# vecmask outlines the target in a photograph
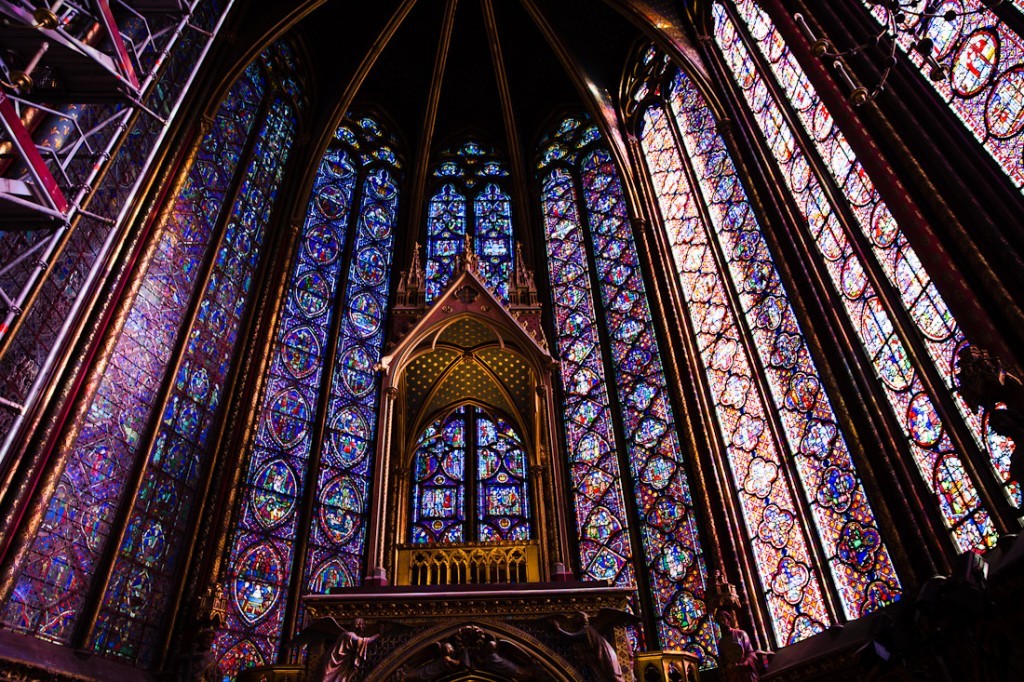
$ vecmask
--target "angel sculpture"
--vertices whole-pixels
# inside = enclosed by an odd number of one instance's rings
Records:
[[[585,651],[585,658],[596,679],[602,682],[624,682],[624,675],[614,645],[599,631],[618,624],[639,622],[636,618],[627,612],[604,608],[600,610],[596,621],[601,627],[600,629],[591,623],[590,617],[585,612],[577,612],[577,619],[581,621],[581,627],[575,631],[569,631],[560,626],[556,616],[552,622],[556,630],[562,635],[577,641],[582,645]]]
[[[474,653],[474,661],[477,668],[487,672],[496,674],[508,680],[522,681],[536,679],[532,663],[528,654],[512,642],[507,640],[499,640],[493,635],[485,632]],[[513,655],[528,662],[525,666],[512,660]]]
[[[457,670],[467,669],[465,663],[460,657],[452,643],[448,642],[439,642],[435,644],[437,649],[433,658],[415,668],[406,665],[398,672],[397,679],[407,682],[425,682],[443,677]]]
[[[350,682],[356,678],[366,660],[370,645],[379,638],[380,633],[365,637],[365,621],[361,618],[354,619],[352,629],[348,630],[332,617],[326,617],[315,620],[308,626],[290,643],[294,647],[318,641],[334,641],[324,654],[317,673],[310,679],[325,682]]]

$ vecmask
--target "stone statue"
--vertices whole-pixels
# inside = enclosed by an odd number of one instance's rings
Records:
[[[759,672],[761,663],[758,652],[754,649],[749,636],[745,631],[737,627],[736,617],[731,610],[718,610],[717,620],[721,628],[721,636],[718,642],[720,657],[720,678],[725,682],[756,682],[760,679]]]
[[[380,635],[364,636],[365,624],[362,618],[355,618],[352,631],[343,630],[331,648],[325,656],[323,667],[323,682],[347,682],[353,680],[366,659],[369,647]]]
[[[432,645],[433,657],[424,661],[422,657],[416,656],[417,665],[404,665],[393,679],[403,682],[425,682],[447,678],[455,672],[481,671],[493,674],[505,680],[524,682],[537,679],[534,669],[534,663],[528,654],[512,642],[497,639],[495,635],[477,626],[469,625],[461,628],[451,636]]]
[[[561,627],[557,621],[553,621],[554,628],[564,636],[577,641],[585,648],[588,664],[594,674],[595,678],[601,682],[624,682],[624,676],[613,644],[600,633],[590,622],[589,616],[583,612],[578,612],[577,617],[581,622],[580,628],[575,631],[569,631]]]
[[[957,378],[959,382],[959,391],[972,410],[984,409],[988,415],[988,424],[993,431],[1018,443],[1024,442],[1024,378],[1006,369],[997,357],[979,346],[966,346],[958,352]],[[1024,447],[1017,446],[1012,452],[1009,465],[1009,478],[1020,483],[1024,483]]]
[[[332,641],[324,654],[317,672],[311,679],[320,682],[349,682],[356,679],[366,660],[370,645],[379,638],[380,633],[369,636],[365,635],[365,621],[361,618],[354,619],[351,631],[332,617],[316,619],[291,642],[290,647],[296,647],[318,641]]]
[[[459,658],[453,644],[447,641],[437,643],[437,653],[435,658],[414,668],[404,665],[395,678],[404,682],[425,682],[443,677],[457,670],[465,668],[463,661]]]

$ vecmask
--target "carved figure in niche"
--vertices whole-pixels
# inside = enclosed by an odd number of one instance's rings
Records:
[[[475,626],[465,626],[445,640],[435,643],[431,648],[434,653],[432,658],[417,665],[405,665],[394,678],[400,682],[417,682],[442,679],[461,671],[480,671],[495,674],[504,679],[523,682],[536,679],[533,662],[528,654],[511,642],[497,639],[493,634]]]
[[[589,616],[583,612],[577,612],[576,616],[581,623],[579,629],[572,631],[563,628],[558,621],[558,616],[553,618],[552,623],[555,629],[564,636],[577,641],[583,650],[583,656],[597,680],[601,682],[623,682],[624,678],[623,674],[614,645],[595,627],[591,624]],[[602,613],[606,611],[614,612],[610,609],[602,609]],[[623,612],[623,616],[632,617]]]
[[[531,666],[518,664],[509,657],[512,653],[517,653],[528,659],[525,654],[512,643],[504,640],[499,641],[493,634],[481,632],[482,638],[477,641],[471,655],[476,669],[496,674],[511,680],[529,680],[534,679],[534,674]]]
[[[743,630],[737,627],[736,617],[732,611],[723,609],[718,611],[716,618],[721,628],[721,636],[718,641],[721,669],[720,678],[725,682],[758,682],[761,662],[758,652],[753,648],[749,635]]]
[[[458,658],[455,648],[449,641],[436,643],[437,652],[435,658],[417,667],[404,666],[396,675],[396,679],[400,682],[424,682],[441,678],[460,669],[465,669],[463,661]]]
[[[315,620],[292,641],[291,646],[296,647],[316,641],[333,641],[324,654],[317,671],[311,679],[324,682],[350,682],[357,678],[366,660],[370,645],[379,638],[380,633],[369,636],[365,635],[365,621],[361,618],[354,619],[351,631],[347,629],[331,616]]]

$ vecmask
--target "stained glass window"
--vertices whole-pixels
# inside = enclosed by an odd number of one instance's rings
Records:
[[[420,437],[414,457],[414,487],[413,491],[412,542],[461,542],[465,540],[466,511],[465,507],[466,445],[466,410],[462,408],[454,412],[446,419],[435,422],[429,426]]]
[[[566,447],[570,462],[581,564],[585,576],[598,580],[608,580],[618,585],[635,585],[629,527],[623,495],[621,477],[590,279],[590,269],[582,240],[575,188],[571,173],[562,167],[548,171],[543,184],[543,204],[548,262],[557,335],[555,342],[561,361],[559,366],[564,400]],[[573,125],[560,132],[571,133],[580,123],[574,119],[567,119]]]
[[[118,116],[130,114],[122,105],[104,103],[57,105],[63,116],[54,115],[36,128],[37,134],[45,134],[48,145],[55,150],[59,139],[69,150],[67,134],[73,121],[82,131],[92,131],[97,151],[114,142],[105,170],[102,155],[65,168],[74,181],[90,185],[96,189],[82,201],[87,214],[81,214],[74,229],[68,231],[66,242],[55,250],[49,276],[37,283],[33,294],[20,304],[17,330],[11,331],[0,321],[0,336],[11,333],[10,346],[0,359],[0,395],[8,406],[0,412],[0,461],[6,457],[24,417],[9,407],[19,404],[26,405],[25,414],[31,413],[32,396],[47,393],[33,389],[45,383],[65,345],[69,318],[74,318],[100,272],[104,256],[117,244],[121,232],[131,221],[125,220],[133,204],[130,200],[143,178],[191,81],[191,76],[203,61],[209,41],[217,34],[227,4],[221,0],[202,0],[192,3],[187,25],[199,30],[167,31],[144,39],[153,41],[141,53],[147,59],[160,53],[152,47],[163,44],[166,53],[161,66],[156,66],[155,81],[142,96],[143,105],[157,116],[146,115],[124,119],[124,131],[116,120],[104,130],[93,128],[103,117],[120,108]],[[38,266],[35,258],[17,258],[18,254],[43,246],[39,240],[55,234],[48,230],[14,231],[0,232],[0,287],[9,298],[17,298],[19,289],[29,285]],[[12,323],[16,310],[0,304]],[[121,23],[121,31],[134,33],[132,25]]]
[[[924,81],[930,84],[1018,187],[1024,191],[1024,38],[994,12],[984,0],[927,0],[903,14],[903,25],[912,32],[900,32],[898,43],[909,59],[925,76]],[[913,46],[921,38],[930,38],[934,47],[930,55],[944,68],[947,77],[937,80],[931,78],[932,67]],[[873,7],[873,3],[862,0],[876,18],[886,22],[888,11]],[[1020,14],[1010,7],[1014,3],[1003,3],[1003,12]]]
[[[478,523],[477,539],[481,541],[498,540],[526,540],[530,537],[529,518],[529,503],[526,478],[526,455],[522,439],[509,421],[499,416],[492,417],[484,412],[477,417],[476,439],[478,488],[476,508]]]
[[[464,195],[460,194],[452,184],[445,184],[431,199],[429,208],[426,273],[427,285],[426,298],[428,302],[436,298],[452,278],[455,271],[457,259],[463,251],[466,231],[466,201]]]
[[[512,273],[513,255],[510,195],[505,187],[509,173],[503,162],[494,152],[472,141],[454,149],[445,151],[433,172],[436,181],[442,183],[429,202],[427,229],[427,302],[436,298],[452,278],[457,260],[464,251],[467,231],[473,241],[473,248],[478,258],[478,272],[499,300],[507,301],[509,279]]]
[[[652,318],[647,299],[620,181],[613,160],[593,126],[580,125],[577,118],[563,120],[552,139],[542,147],[540,165],[544,180],[543,201],[549,252],[571,253],[573,245],[588,242],[593,256],[579,266],[596,278],[610,347],[611,369],[621,417],[632,492],[641,519],[640,534],[658,632],[659,649],[685,648],[699,655],[706,666],[716,658],[715,634],[704,603],[706,572],[693,514],[692,503]],[[564,388],[568,394],[601,396],[598,374],[579,372]],[[602,486],[602,469],[591,466],[601,457],[602,447],[593,430],[589,442],[597,446],[583,455],[592,461],[576,461],[577,481],[581,468],[594,472],[592,483]],[[566,343],[573,330],[560,311],[557,331],[559,347],[578,348],[584,360],[590,345]],[[609,539],[619,531],[619,520],[609,511],[595,525],[599,539]],[[572,271],[564,278],[565,258],[553,268],[553,285],[573,282]],[[577,482],[577,508],[594,507],[584,494],[591,489]],[[576,197],[560,179],[570,176],[581,190]],[[600,414],[604,405],[581,400],[584,409]],[[586,290],[577,285],[573,292],[582,296]],[[571,198],[576,202],[570,210],[565,202]],[[561,165],[568,173],[557,173]]]
[[[831,406],[758,223],[709,108],[691,81],[679,71],[670,82],[668,102],[648,94],[664,90],[649,83],[664,78],[665,58],[654,60],[654,50],[647,53],[650,74],[634,87],[643,104],[641,142],[702,359],[728,461],[775,628],[776,642],[781,646],[812,634],[831,621],[823,602],[822,585],[834,588],[847,618],[856,618],[898,598],[900,586]],[[756,353],[771,395],[765,395],[754,375],[755,362],[747,348]],[[820,542],[829,571],[819,571],[811,546]],[[773,439],[772,416],[777,414],[786,442]],[[806,524],[798,500],[802,494],[815,525]],[[730,289],[743,310],[734,309]],[[800,489],[789,482],[795,472]],[[696,191],[691,183],[690,172],[697,179]]]
[[[9,626],[56,642],[67,642],[85,609],[94,574],[109,541],[120,543],[90,643],[97,651],[145,663],[150,662],[165,630],[164,610],[175,588],[176,562],[186,538],[194,497],[210,451],[211,433],[247,300],[264,233],[297,123],[294,102],[275,95],[280,81],[271,64],[282,44],[270,47],[235,83],[219,110],[177,198],[160,222],[153,254],[79,432],[67,456],[67,464],[3,617]],[[137,466],[142,476],[126,527],[117,526],[116,515]],[[176,354],[180,359],[168,392],[160,388]],[[256,116],[262,101],[270,99],[263,120]],[[243,179],[236,190],[231,189],[236,174]]]
[[[526,452],[521,436],[508,419],[471,406],[462,406],[431,423],[418,438],[413,460],[412,512],[410,538],[413,543],[509,540],[525,540],[530,538],[530,505],[526,473]],[[467,511],[475,511],[475,517]]]
[[[398,161],[380,130],[364,124],[372,119],[361,119],[364,137],[375,134],[381,136],[363,141],[362,148],[373,147],[373,157],[385,163],[370,166],[363,184],[361,207],[356,225],[353,261],[341,304],[344,311],[336,353],[324,443],[320,461],[314,515],[306,565],[306,584],[311,592],[325,592],[334,586],[357,584],[365,545],[365,527],[373,458],[370,454],[375,436],[379,388],[373,368],[380,358],[384,334],[384,315],[387,305],[398,202]]]
[[[966,339],[859,161],[767,16],[749,0],[734,3],[740,17],[750,26],[757,45],[764,49],[769,66],[823,159],[829,177],[817,176],[807,156],[815,151],[802,146],[784,104],[775,97],[735,22],[722,4],[713,6],[716,40],[780,167],[786,184],[796,198],[804,222],[855,331],[879,378],[886,396],[907,435],[908,443],[923,479],[936,496],[940,510],[960,550],[981,549],[991,546],[997,536],[989,514],[982,506],[974,483],[969,477],[944,421],[962,416],[980,446],[986,446],[981,422],[955,393],[961,415],[940,415],[936,397],[927,389],[919,367],[897,333],[893,315],[873,284],[867,270],[878,269],[891,283],[910,317],[914,320],[933,363],[931,368],[953,389],[953,359]],[[852,245],[848,215],[870,245],[878,266],[862,259]],[[998,471],[1010,453],[994,457],[993,464]],[[847,196],[848,203],[835,201],[834,196]],[[833,182],[839,194],[828,186]]]
[[[365,538],[365,523],[379,387],[373,370],[381,351],[398,196],[396,175],[401,166],[391,142],[373,119],[350,116],[338,129],[319,166],[277,330],[276,341],[240,497],[239,518],[229,544],[224,592],[228,599],[227,623],[213,644],[227,673],[272,659],[281,638],[291,580],[304,580],[303,591],[325,592],[334,586],[359,584]],[[292,577],[296,537],[308,537],[302,578]],[[314,495],[310,528],[300,528],[298,510],[307,495]],[[311,435],[315,424],[326,419],[323,439],[315,443]],[[335,357],[333,375],[324,375],[325,359]],[[320,414],[323,391],[328,394],[326,418]],[[346,259],[346,244],[354,240],[350,258]],[[340,310],[345,310],[338,325],[333,322]]]

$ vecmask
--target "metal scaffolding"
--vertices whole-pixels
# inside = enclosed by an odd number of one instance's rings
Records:
[[[0,383],[0,462],[4,457],[22,419],[47,382],[80,309],[98,283],[106,255],[122,233],[131,200],[207,51],[234,0],[57,0],[43,2],[0,0],[0,285],[0,368],[16,377]],[[41,289],[57,275],[74,278],[71,289],[63,282],[59,328],[46,333],[46,357],[17,358],[19,325],[32,306],[53,306],[54,295],[40,296]],[[84,221],[99,246],[90,252],[87,263],[61,267],[60,257]],[[117,155],[132,155],[116,172],[110,172]],[[145,144],[127,145],[132,134],[145,138]],[[173,53],[189,47],[189,57]]]

